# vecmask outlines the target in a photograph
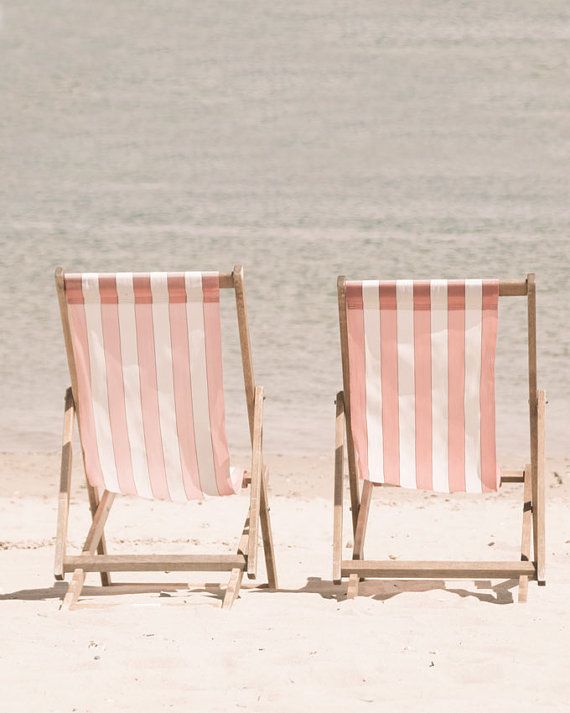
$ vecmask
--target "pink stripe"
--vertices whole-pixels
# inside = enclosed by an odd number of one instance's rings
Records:
[[[495,432],[495,388],[494,366],[498,319],[498,306],[499,286],[497,280],[484,280],[482,291],[482,342],[480,396],[480,419],[481,475],[483,492],[497,491],[497,476]]]
[[[68,308],[69,322],[78,382],[78,417],[81,443],[84,455],[87,479],[92,486],[99,488],[104,488],[104,479],[99,458],[92,402],[90,370],[90,361],[87,331],[81,275],[66,275],[65,280],[65,291]]]
[[[188,499],[196,499],[202,497],[202,491],[199,480],[199,472],[197,460],[192,409],[192,396],[186,304],[186,296],[184,275],[168,275],[169,309],[174,391],[177,430],[184,487]]]
[[[361,478],[365,479],[369,478],[368,463],[368,440],[366,419],[365,352],[362,283],[351,282],[346,284],[347,326],[349,361],[350,415],[350,423],[356,458],[358,472]]]
[[[114,275],[99,276],[99,290],[101,301],[101,317],[106,369],[108,404],[114,455],[118,480],[121,493],[128,495],[137,495],[132,466],[125,403],[125,392],[123,378],[117,291],[116,286],[116,280]]]
[[[465,426],[464,403],[465,333],[465,285],[463,281],[449,281],[448,286],[448,417],[448,437],[449,441],[448,460],[448,475],[450,492],[465,491]]]
[[[381,358],[382,396],[382,413],[384,482],[391,485],[400,486],[399,435],[398,363],[397,344],[397,313],[396,282],[380,282]]]
[[[225,431],[225,419],[221,338],[221,323],[219,299],[219,277],[215,275],[204,275],[202,277],[204,323],[206,363],[206,368],[208,384],[208,398],[210,422],[210,428],[217,488],[220,495],[228,495],[235,492],[229,477],[230,471],[229,454]]]
[[[170,496],[167,483],[160,426],[154,336],[150,279],[149,275],[134,275],[133,282],[135,301],[135,315],[137,334],[137,345],[140,373],[141,399],[145,443],[151,487],[154,497],[158,499],[169,500]]]
[[[95,418],[93,414],[93,400],[91,394],[91,366],[89,356],[89,345],[87,335],[87,322],[85,315],[81,275],[65,275],[65,296],[68,304],[69,324],[77,374],[77,383],[79,403],[77,407],[79,424],[79,429],[85,462],[85,468],[88,482],[96,488],[105,488],[105,483],[97,446],[97,434],[95,430]]]
[[[416,481],[418,489],[432,490],[432,405],[431,394],[432,390],[431,377],[432,368],[431,361],[431,307],[430,282],[416,281],[413,288],[414,296],[414,364],[415,398],[415,437]]]

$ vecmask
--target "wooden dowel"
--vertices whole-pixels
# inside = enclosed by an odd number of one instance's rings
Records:
[[[76,556],[69,556],[65,558],[64,565],[65,571],[73,571],[78,568],[86,571],[161,571],[165,572],[174,571],[230,571],[235,568],[245,569],[246,563],[245,557],[240,555],[113,555],[84,554]]]
[[[230,288],[234,288],[234,276],[233,272],[231,273],[219,273],[219,286],[221,289]]]
[[[525,574],[534,579],[535,569],[533,562],[517,561],[475,561],[471,562],[459,561],[404,561],[342,560],[342,575],[358,574],[362,577],[401,578],[485,579],[518,577]]]
[[[499,280],[499,296],[503,297],[514,296],[526,296],[528,293],[527,279],[520,280]]]
[[[523,483],[524,481],[524,476],[521,472],[521,475],[510,475],[506,474],[501,476],[501,485],[505,483]]]

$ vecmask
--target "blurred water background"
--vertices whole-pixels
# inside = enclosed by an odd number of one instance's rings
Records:
[[[569,307],[570,5],[558,0],[503,2],[385,1],[237,2],[12,0],[1,2],[0,60],[0,450],[55,450],[59,445],[64,390],[68,381],[53,279],[54,266],[90,271],[218,269],[228,272],[237,261],[245,265],[256,375],[267,391],[265,441],[269,452],[326,453],[333,445],[333,398],[341,384],[335,277],[521,277],[534,270],[539,290],[539,382],[548,390],[548,453],[568,454],[570,392],[568,311]],[[499,451],[524,463],[528,447],[525,303],[520,297],[501,305],[497,371]],[[244,445],[243,393],[232,304],[224,300],[225,376],[228,387],[227,409],[232,443]]]

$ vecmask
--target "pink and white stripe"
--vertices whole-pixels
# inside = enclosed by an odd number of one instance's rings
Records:
[[[229,495],[239,491],[244,472],[230,466],[225,428],[218,273],[180,273],[69,274],[65,276],[65,291],[77,373],[80,434],[89,482],[94,486],[118,493],[156,499],[179,501],[201,498],[206,495]]]
[[[495,438],[494,364],[498,317],[498,280],[433,281],[387,281],[367,280],[346,282],[351,429],[360,476],[373,482],[441,492],[484,492],[497,490]]]

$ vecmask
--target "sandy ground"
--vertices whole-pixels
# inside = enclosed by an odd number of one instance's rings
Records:
[[[271,458],[271,504],[280,589],[276,593],[247,588],[230,611],[220,610],[226,575],[159,575],[158,581],[185,582],[179,590],[156,584],[137,594],[102,595],[95,575],[90,575],[78,610],[64,614],[58,610],[66,585],[53,583],[52,568],[58,470],[58,454],[4,454],[0,456],[0,641],[1,710],[6,713],[34,710],[81,713],[107,711],[260,711],[335,710],[462,711],[570,711],[570,636],[569,629],[570,553],[570,460],[549,462],[547,486],[547,587],[530,584],[528,604],[516,604],[516,582],[446,582],[442,581],[363,583],[358,601],[345,601],[346,584],[336,587],[331,584],[332,478],[330,457]],[[518,558],[520,537],[521,486],[506,485],[498,496],[450,497],[377,489],[367,539],[367,556],[402,558]],[[183,506],[121,499],[112,512],[108,527],[108,542],[112,552],[173,552],[235,550],[248,499],[240,497]],[[89,524],[85,491],[78,484],[71,511],[70,548],[78,548]],[[130,581],[152,581],[152,575],[135,575]],[[115,575],[114,581],[129,581],[128,575]],[[346,544],[352,538],[345,526]]]

